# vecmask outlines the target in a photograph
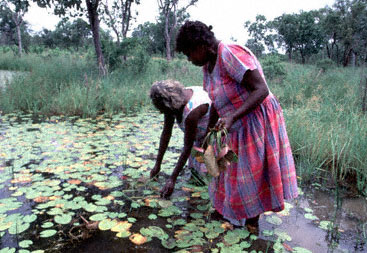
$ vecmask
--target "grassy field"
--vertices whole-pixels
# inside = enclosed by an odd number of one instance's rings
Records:
[[[297,65],[285,64],[286,76],[280,81],[276,77],[268,82],[270,88],[280,101],[284,110],[288,133],[294,153],[300,182],[306,182],[325,178],[349,187],[350,192],[356,191],[367,195],[367,118],[361,111],[360,68],[331,68],[321,73],[317,67],[309,65]],[[94,60],[82,55],[62,55],[49,57],[29,55],[19,59],[10,54],[2,54],[0,58],[0,69],[25,71],[27,74],[17,76],[5,91],[0,91],[0,110],[4,113],[22,111],[45,115],[79,115],[85,117],[94,117],[102,113],[110,115],[120,112],[135,112],[152,108],[148,95],[149,88],[154,81],[169,78],[179,80],[187,86],[202,84],[202,73],[200,68],[195,67],[185,60],[174,60],[169,63],[159,58],[151,58],[144,72],[139,72],[133,64],[123,66],[102,79],[98,77]]]

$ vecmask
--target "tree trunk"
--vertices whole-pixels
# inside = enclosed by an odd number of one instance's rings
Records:
[[[19,57],[22,57],[22,44],[21,33],[20,24],[17,24],[16,26],[17,30],[18,44],[18,49]]]
[[[288,54],[289,62],[292,63],[292,48],[289,48],[288,50]]]
[[[21,14],[19,12],[15,12],[13,15],[13,21],[15,22],[17,34],[18,46],[18,51],[19,57],[22,57],[22,46],[21,29],[21,25],[23,21],[22,18]]]
[[[166,43],[166,55],[167,61],[170,61],[171,59],[171,48],[170,43],[171,45],[171,40],[169,32],[169,15],[170,14],[166,15],[165,20],[165,30],[164,35]]]
[[[93,36],[94,45],[97,58],[97,62],[99,70],[99,74],[104,77],[107,73],[107,70],[105,65],[104,58],[101,45],[99,30],[99,21],[97,9],[98,9],[99,0],[86,0],[86,3],[88,12],[88,16]]]
[[[327,45],[329,44],[326,44],[327,56],[330,60],[332,58],[329,46]]]

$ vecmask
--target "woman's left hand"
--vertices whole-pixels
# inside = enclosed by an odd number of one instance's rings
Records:
[[[229,130],[233,124],[234,122],[234,120],[232,116],[225,116],[227,117],[220,118],[217,123],[216,126],[216,128],[220,130],[225,128],[225,130],[226,128],[228,132]]]
[[[173,192],[176,181],[171,178],[170,178],[168,179],[167,180],[165,186],[161,189],[160,193],[161,197],[166,198],[170,197]]]

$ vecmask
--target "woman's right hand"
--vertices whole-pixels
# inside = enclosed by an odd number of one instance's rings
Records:
[[[155,165],[151,171],[150,172],[150,178],[158,177],[158,174],[161,169],[161,166]]]

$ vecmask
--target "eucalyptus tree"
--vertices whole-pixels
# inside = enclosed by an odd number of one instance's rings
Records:
[[[7,1],[2,1],[0,4],[1,8],[6,8],[11,11],[13,20],[15,25],[17,36],[18,50],[18,54],[21,58],[23,49],[22,42],[22,38],[21,25],[23,24],[24,20],[23,21],[24,16],[28,10],[29,6],[29,1],[27,0],[5,0]]]
[[[115,34],[118,44],[127,37],[127,33],[130,29],[131,21],[135,19],[138,14],[139,13],[135,12],[135,18],[132,12],[132,8],[134,4],[139,5],[141,0],[113,0],[111,5],[109,4],[110,0],[105,0],[102,4],[103,10],[106,15],[103,15],[103,19],[107,26],[112,29]]]
[[[283,42],[287,50],[290,61],[292,58],[292,51],[298,51],[301,57],[302,63],[305,63],[307,57],[311,55],[319,52],[322,48],[324,38],[322,32],[322,31],[317,12],[314,11],[304,12],[302,10],[300,14],[284,14],[274,20],[273,25],[279,34],[278,41]]]
[[[179,5],[180,0],[157,0],[160,14],[164,19],[163,24],[164,22],[164,33],[166,53],[166,57],[169,62],[172,58],[171,47],[171,40],[173,40],[174,35],[176,31],[177,25],[177,20],[179,15],[183,15],[189,7],[194,5],[199,0],[191,0],[187,2],[180,8]]]
[[[77,18],[71,22],[67,20],[62,20],[57,24],[55,29],[52,33],[52,37],[54,38],[54,43],[63,48],[74,48],[78,50],[81,47],[87,45],[90,40],[91,36],[91,31],[87,22],[80,18]]]
[[[41,7],[53,7],[55,14],[62,17],[69,17],[82,16],[86,15],[89,21],[90,28],[92,31],[94,45],[97,58],[97,62],[99,70],[99,74],[103,76],[107,74],[107,71],[103,54],[101,45],[100,34],[100,28],[99,9],[101,1],[102,0],[41,0],[31,0],[37,3]]]
[[[273,52],[277,52],[274,45],[275,37],[272,27],[264,15],[257,15],[255,22],[246,21],[244,25],[248,32],[251,38],[247,41],[246,46],[250,48],[255,54],[261,56],[265,50],[265,46],[267,47],[268,51]]]

